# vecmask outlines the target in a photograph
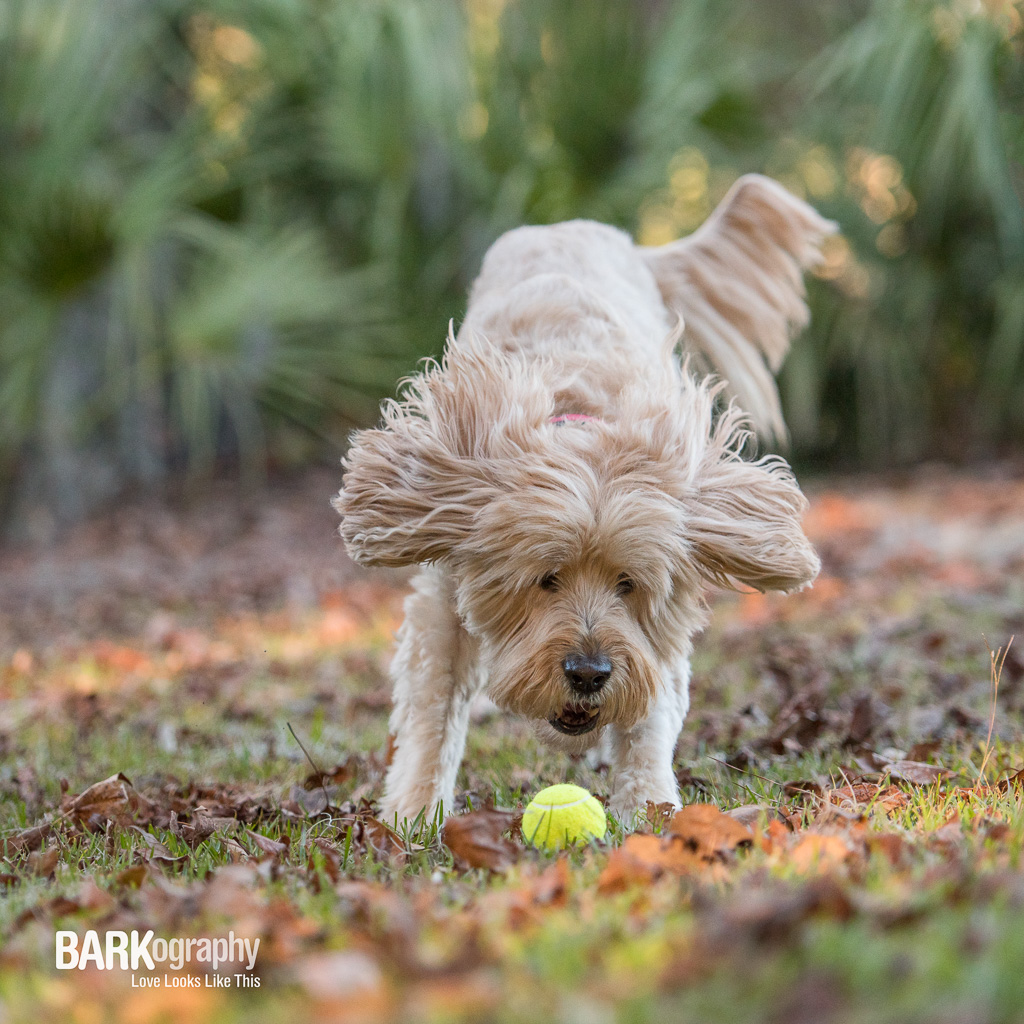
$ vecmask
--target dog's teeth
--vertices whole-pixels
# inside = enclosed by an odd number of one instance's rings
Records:
[[[573,723],[588,721],[595,717],[598,713],[599,709],[595,708],[567,705],[562,710],[558,717],[560,720]]]

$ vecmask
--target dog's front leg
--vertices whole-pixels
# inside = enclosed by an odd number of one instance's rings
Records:
[[[394,706],[389,727],[392,738],[392,761],[387,774],[383,807],[386,819],[412,820],[422,811],[431,816],[439,804],[452,807],[456,776],[463,754],[472,699],[478,689],[475,643],[462,627],[455,612],[453,587],[444,570],[431,566],[423,569],[413,581],[413,591],[405,601],[405,619],[398,633],[398,645],[391,669],[394,686]]]
[[[637,813],[647,802],[680,804],[678,788],[672,767],[675,745],[689,706],[689,687],[690,669],[688,657],[664,674],[660,691],[646,719],[627,731],[612,726],[612,755],[614,774],[609,809],[626,828],[633,826]]]

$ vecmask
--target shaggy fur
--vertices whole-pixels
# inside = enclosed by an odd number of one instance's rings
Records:
[[[423,565],[409,596],[394,663],[393,758],[386,782],[385,811],[402,819],[452,803],[473,697],[483,688],[502,709],[535,719],[542,737],[575,754],[606,737],[615,767],[610,810],[627,823],[646,801],[679,803],[671,757],[687,708],[691,639],[704,623],[706,583],[790,592],[813,581],[820,563],[800,528],[806,502],[784,460],[774,456],[744,461],[748,419],[765,437],[784,433],[773,376],[793,332],[808,321],[800,270],[818,257],[820,240],[835,227],[769,179],[751,175],[740,180],[706,224],[690,238],[660,248],[640,249],[620,230],[586,221],[512,230],[491,246],[472,290],[466,319],[441,361],[407,382],[401,400],[385,403],[381,427],[356,433],[345,463],[344,487],[335,500],[347,549],[359,563],[390,566]],[[611,673],[597,692],[581,693],[565,666],[575,657],[609,659]],[[696,375],[675,355],[684,318],[683,349],[722,382]],[[562,413],[590,417],[555,423]],[[723,389],[739,402],[723,407]]]

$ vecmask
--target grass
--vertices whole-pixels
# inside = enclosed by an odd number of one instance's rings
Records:
[[[5,710],[0,775],[0,835],[7,841],[49,817],[54,829],[37,850],[7,848],[0,862],[0,1020],[7,1021],[291,1021],[299,1015],[338,1021],[1012,1021],[1024,1019],[1024,935],[1018,926],[1024,894],[1024,789],[1008,780],[1024,763],[1020,662],[1005,651],[1020,608],[1017,577],[1000,569],[967,583],[947,565],[903,571],[894,563],[867,578],[852,572],[790,599],[722,595],[695,662],[693,711],[676,754],[684,801],[736,810],[751,829],[750,847],[717,855],[705,870],[628,875],[625,885],[609,884],[609,864],[630,850],[620,822],[605,840],[555,857],[524,848],[507,872],[464,867],[443,842],[439,818],[400,829],[396,840],[373,832],[371,809],[381,790],[388,693],[384,669],[398,604],[394,595],[352,607],[337,597],[310,611],[215,615],[178,608],[175,629],[11,652],[0,677]],[[128,972],[54,971],[55,929],[153,928],[164,937],[219,935],[232,928],[261,938],[257,989],[138,990]],[[572,780],[603,796],[610,785],[606,764],[564,758],[537,745],[528,724],[485,713],[473,729],[458,787],[460,811],[494,803],[515,812],[541,785]],[[76,823],[67,800],[121,771],[144,803]],[[910,784],[885,767],[913,755],[949,773],[931,784]],[[341,766],[326,783],[330,811],[290,726],[320,770]],[[643,830],[665,834],[666,824],[654,814]],[[984,637],[1004,638],[991,658]]]

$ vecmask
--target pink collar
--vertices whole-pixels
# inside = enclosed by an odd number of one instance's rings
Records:
[[[567,413],[551,417],[548,422],[559,427],[567,423],[590,421],[597,418],[585,414]]]

